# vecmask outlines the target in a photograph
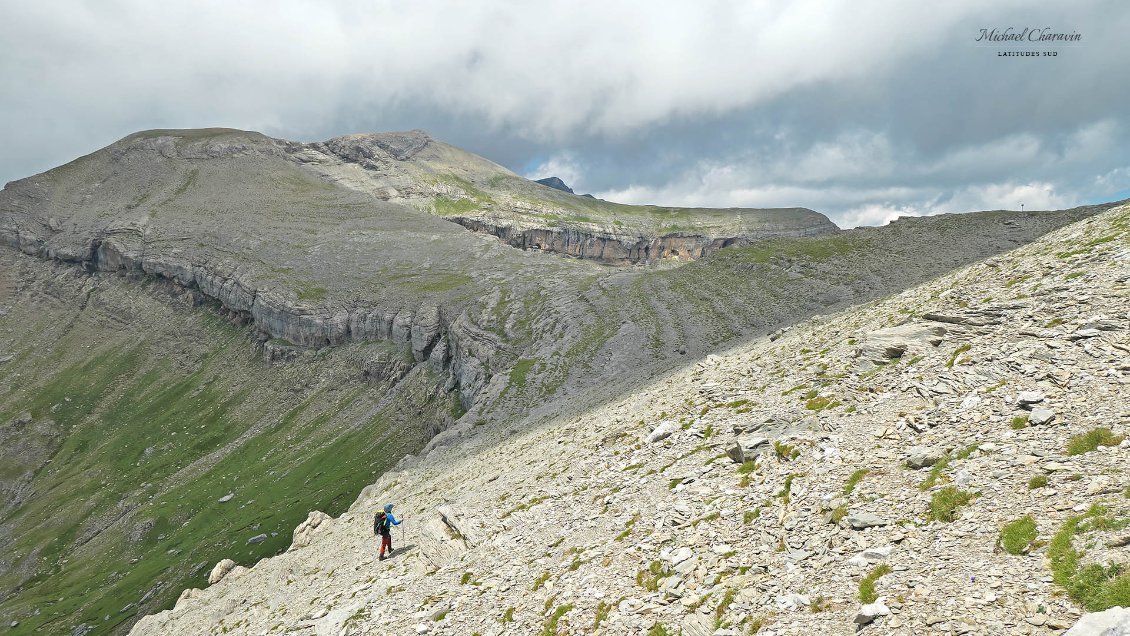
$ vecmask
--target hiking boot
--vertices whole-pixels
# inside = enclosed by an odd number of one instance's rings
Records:
[[[390,556],[392,555],[394,551],[393,548],[389,548],[388,553],[389,557]]]
[[[378,559],[383,561],[384,560],[386,559],[386,556],[384,555],[380,555]]]

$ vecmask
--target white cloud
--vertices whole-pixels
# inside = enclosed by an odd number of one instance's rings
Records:
[[[1079,204],[1078,199],[1057,192],[1054,184],[1045,182],[1036,182],[1020,183],[1009,182],[972,186],[959,190],[945,206],[946,211],[961,212],[973,210],[994,210],[998,209],[1017,210],[1023,208],[1027,210],[1048,210],[1064,208]]]
[[[875,203],[871,203],[848,210],[838,216],[837,223],[843,227],[875,226],[884,225],[901,217],[923,216],[928,213],[918,208],[910,206],[895,206]]]

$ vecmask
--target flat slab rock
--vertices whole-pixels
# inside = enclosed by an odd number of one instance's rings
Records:
[[[873,527],[889,525],[888,521],[872,513],[866,512],[850,513],[845,519],[848,525],[857,530]]]

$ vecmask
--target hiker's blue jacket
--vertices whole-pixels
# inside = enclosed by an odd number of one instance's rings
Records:
[[[398,525],[402,522],[394,518],[393,513],[386,513],[387,518],[391,525]]]

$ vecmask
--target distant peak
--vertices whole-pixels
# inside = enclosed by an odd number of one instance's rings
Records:
[[[572,194],[575,194],[572,188],[567,185],[559,178],[555,176],[545,178],[536,180],[537,183],[562,191]]]

